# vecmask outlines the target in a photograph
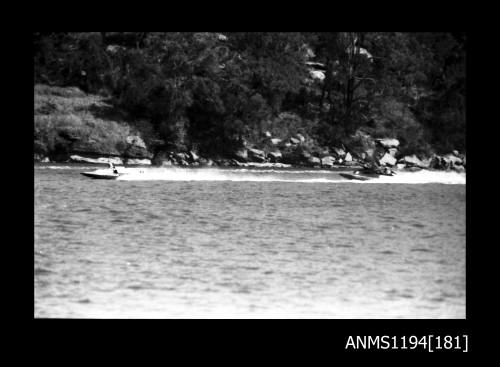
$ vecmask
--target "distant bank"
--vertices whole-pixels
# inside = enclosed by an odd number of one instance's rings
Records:
[[[44,85],[36,85],[34,89],[34,162],[71,162],[97,164],[112,162],[119,165],[187,166],[282,167],[308,167],[325,168],[348,167],[355,168],[374,160],[379,164],[393,169],[414,171],[424,169],[452,170],[463,173],[466,168],[466,156],[457,151],[453,151],[445,155],[418,156],[414,155],[401,155],[398,149],[400,142],[396,138],[375,139],[362,130],[358,130],[350,141],[350,146],[328,147],[318,146],[315,141],[297,132],[289,136],[274,136],[268,131],[264,131],[260,143],[249,143],[243,140],[241,147],[228,156],[222,157],[212,157],[204,156],[194,149],[183,151],[176,151],[165,148],[164,142],[160,140],[147,121],[133,121],[127,118],[125,114],[118,110],[103,96],[87,94],[74,87],[61,88]]]

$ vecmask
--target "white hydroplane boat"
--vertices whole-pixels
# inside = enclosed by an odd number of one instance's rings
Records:
[[[101,169],[96,170],[92,172],[81,172],[81,174],[87,177],[93,178],[96,179],[107,179],[109,180],[116,179],[122,175],[123,175],[123,173],[119,173],[113,163],[109,163],[110,167],[110,169],[109,170]]]

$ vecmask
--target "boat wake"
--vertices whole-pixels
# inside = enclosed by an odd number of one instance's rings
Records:
[[[327,183],[334,182],[343,182],[334,172],[315,174],[305,172],[295,171],[261,170],[239,170],[233,169],[229,170],[208,168],[200,169],[166,168],[127,168],[120,170],[118,167],[118,171],[125,174],[117,179],[123,181],[159,180],[174,181],[223,181],[262,182],[323,182]],[[297,173],[302,173],[302,177],[297,177]],[[330,178],[324,176],[332,176]]]
[[[394,176],[381,176],[373,180],[367,181],[365,183],[387,183],[410,184],[440,183],[443,184],[466,184],[466,174],[450,171],[436,171],[422,170],[417,172],[405,172],[403,171],[399,172]]]
[[[430,183],[453,184],[466,184],[466,177],[465,173],[434,171],[423,170],[418,172],[400,172],[394,176],[383,176],[366,181],[358,181],[345,179],[339,175],[340,171],[329,171],[323,170],[319,171],[281,170],[241,170],[233,169],[229,170],[208,168],[197,169],[175,168],[122,168],[119,173],[127,173],[117,179],[120,181],[149,181],[153,180],[176,181],[231,181],[254,182],[291,182],[314,183],[330,183],[385,184],[389,183],[398,184],[421,184]]]
[[[416,172],[399,171],[395,176],[382,176],[367,181],[351,180],[341,177],[338,173],[352,173],[352,169],[340,170],[310,169],[283,169],[271,168],[267,169],[255,168],[191,168],[169,167],[129,167],[117,166],[118,172],[124,174],[115,180],[120,181],[224,181],[247,182],[289,182],[312,183],[330,183],[377,184],[420,184],[433,183],[466,185],[466,174],[456,172],[423,170]],[[102,173],[110,172],[108,168],[96,168],[96,166],[80,165],[51,165],[47,166],[34,167],[37,169],[91,171]]]

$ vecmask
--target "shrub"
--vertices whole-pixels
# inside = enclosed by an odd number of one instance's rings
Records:
[[[126,144],[126,137],[131,134],[131,127],[126,124],[107,119],[101,119],[95,115],[100,111],[98,106],[112,108],[104,103],[101,97],[83,94],[76,88],[60,88],[42,85],[37,85],[35,89],[35,101],[34,132],[38,150],[62,156],[67,153],[74,141],[92,147],[99,151],[112,153],[122,152]]]
[[[36,84],[34,88],[35,95],[42,96],[55,96],[69,98],[80,97],[84,97],[88,95],[76,87],[63,87],[51,86],[40,84]]]

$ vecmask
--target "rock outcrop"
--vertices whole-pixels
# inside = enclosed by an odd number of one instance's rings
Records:
[[[341,148],[334,148],[334,151],[336,155],[340,158],[344,158],[346,154],[345,150]]]
[[[150,159],[140,159],[129,158],[125,159],[125,164],[130,165],[151,165],[152,163]]]
[[[322,158],[321,159],[321,165],[324,167],[330,168],[334,166],[335,162],[335,158],[331,156],[326,156]]]
[[[388,149],[391,148],[396,148],[398,147],[400,143],[399,140],[391,138],[386,138],[382,139],[377,139],[376,142],[381,146],[384,148]]]
[[[199,162],[200,166],[208,166],[206,167],[212,166],[214,165],[214,161],[213,163],[212,159],[208,159],[206,158],[200,157]]]
[[[391,155],[392,157],[396,157],[396,155],[398,151],[398,149],[396,148],[389,148],[388,150],[387,148],[387,153]]]
[[[279,151],[273,151],[268,153],[268,156],[271,162],[279,162],[282,158],[283,157],[281,152]]]
[[[399,160],[398,163],[403,163],[408,167],[410,167],[411,166],[424,168],[425,166],[423,162],[415,155],[410,155],[412,156],[406,156]]]
[[[462,159],[458,157],[458,155],[449,154],[443,157],[449,166],[451,166],[462,165],[463,163]]]
[[[388,153],[386,153],[379,161],[379,163],[380,165],[391,166],[391,167],[395,165],[397,162],[396,158]]]
[[[431,158],[430,163],[430,167],[434,169],[444,170],[448,170],[453,169],[461,172],[465,170],[465,156],[463,156],[463,160],[459,155],[453,154],[449,154],[444,156],[435,155]]]
[[[72,153],[76,153],[76,155],[84,155],[115,156],[120,156],[123,152],[117,149],[116,145],[109,144],[107,141],[95,139],[91,137],[87,137],[79,140],[66,146],[67,151]]]
[[[321,159],[317,157],[312,156],[310,157],[308,162],[311,166],[316,167],[322,166],[321,165]]]
[[[248,151],[246,148],[242,148],[238,150],[234,153],[236,159],[241,162],[246,162],[248,159]]]
[[[300,146],[291,146],[282,151],[282,162],[288,164],[300,166],[308,166],[311,155],[308,151],[304,149]]]
[[[122,159],[118,157],[101,157],[97,158],[85,157],[77,155],[72,155],[70,156],[70,160],[71,162],[82,163],[103,164],[105,164],[112,163],[116,165],[122,165],[123,163]]]
[[[296,133],[295,138],[299,140],[300,143],[304,143],[305,141],[305,137],[301,134],[297,134]]]
[[[201,157],[203,150],[198,151],[196,145],[190,146],[186,152],[169,152],[165,151],[169,145],[157,135],[148,122],[143,126],[142,122],[121,120],[126,118],[102,96],[86,94],[77,88],[61,88],[45,86],[35,86],[35,108],[34,161],[39,162],[55,161],[60,163],[65,161],[102,164],[111,162],[117,164],[203,166],[218,164],[225,166],[270,165],[275,167],[279,165],[318,166],[329,168],[342,164],[349,166],[358,165],[360,161],[377,162],[383,166],[403,168],[425,168],[464,171],[466,163],[465,155],[454,149],[447,155],[435,155],[428,159],[422,156],[408,155],[402,157],[398,150],[401,145],[399,140],[391,136],[377,139],[372,138],[382,130],[368,124],[340,141],[336,141],[335,146],[321,146],[309,136],[299,116],[292,113],[281,113],[276,121],[257,137],[251,135],[239,138],[241,148],[226,157],[219,157],[214,161]],[[407,150],[406,144],[400,151]]]
[[[188,154],[189,158],[191,162],[198,162],[200,157],[195,153],[197,152],[191,151]]]
[[[127,146],[122,155],[127,158],[149,159],[153,158],[153,153],[149,152],[145,143],[141,137],[137,135],[130,135],[132,136],[127,136],[126,140]]]
[[[266,155],[264,151],[262,150],[261,150],[250,148],[247,149],[248,153],[248,157],[250,161],[259,162],[265,162],[266,158]]]

